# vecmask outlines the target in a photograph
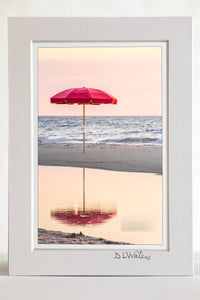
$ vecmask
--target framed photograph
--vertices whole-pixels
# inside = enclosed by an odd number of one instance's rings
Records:
[[[9,105],[10,109],[9,156],[9,269],[10,275],[96,275],[100,276],[155,275],[191,275],[193,271],[192,252],[192,159],[191,155],[192,62],[192,19],[187,17],[172,17],[168,18],[9,18]]]

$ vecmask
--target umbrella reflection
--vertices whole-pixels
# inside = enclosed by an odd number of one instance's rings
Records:
[[[61,210],[56,210],[51,212],[51,216],[55,218],[63,223],[73,225],[93,225],[103,223],[105,222],[117,214],[116,210],[110,211],[104,211],[96,209],[92,210],[88,210],[82,211],[80,210],[76,212],[76,211],[69,209],[65,209]]]
[[[71,206],[67,208],[58,210],[51,211],[51,217],[55,218],[63,223],[71,225],[92,225],[104,223],[111,218],[116,215],[117,215],[117,210],[116,208],[108,209],[104,209],[96,207],[92,208],[87,208],[86,210],[85,188],[85,168],[83,168],[83,198],[82,209],[75,209],[75,208]]]

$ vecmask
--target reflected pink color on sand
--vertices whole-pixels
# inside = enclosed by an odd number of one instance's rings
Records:
[[[38,171],[38,227],[43,229],[59,231],[70,233],[79,233],[80,231],[85,235],[121,242],[137,244],[162,244],[162,176],[148,173],[120,172],[95,169],[86,169],[85,192],[86,207],[85,211],[89,212],[98,210],[105,212],[113,212],[117,211],[117,215],[111,217],[104,222],[94,225],[91,223],[83,225],[81,223],[74,225],[75,220],[70,223],[62,222],[56,218],[52,217],[51,213],[56,211],[60,212],[65,210],[72,211],[78,216],[79,212],[83,211],[83,168],[61,167],[39,166]]]
[[[116,211],[112,212],[105,212],[96,210],[92,211],[80,211],[76,212],[71,210],[56,210],[58,211],[53,211],[51,212],[51,216],[65,224],[78,225],[86,226],[87,225],[97,225],[101,223],[104,223],[111,218],[116,215]]]

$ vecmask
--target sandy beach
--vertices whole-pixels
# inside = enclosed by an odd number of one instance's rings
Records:
[[[38,231],[38,243],[41,244],[90,244],[95,244],[99,245],[104,244],[102,245],[109,244],[126,244],[128,243],[110,241],[102,238],[97,238],[85,235],[81,232],[77,234],[78,233],[65,233],[58,231],[52,231],[39,228]]]
[[[156,145],[157,146],[147,145],[132,145],[112,144],[98,143],[100,144],[90,143],[86,144],[86,153],[82,153],[82,143],[54,143],[38,142],[38,159],[39,165],[48,166],[64,166],[92,168],[119,171],[133,172],[152,173],[162,174],[162,146]]]

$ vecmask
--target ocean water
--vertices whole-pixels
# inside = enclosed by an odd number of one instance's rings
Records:
[[[120,144],[141,144],[162,145],[162,116],[86,116],[86,127],[85,125],[86,139],[86,143],[97,143]],[[83,131],[83,120],[81,116],[38,116],[38,140],[45,142],[59,142],[82,143]]]

